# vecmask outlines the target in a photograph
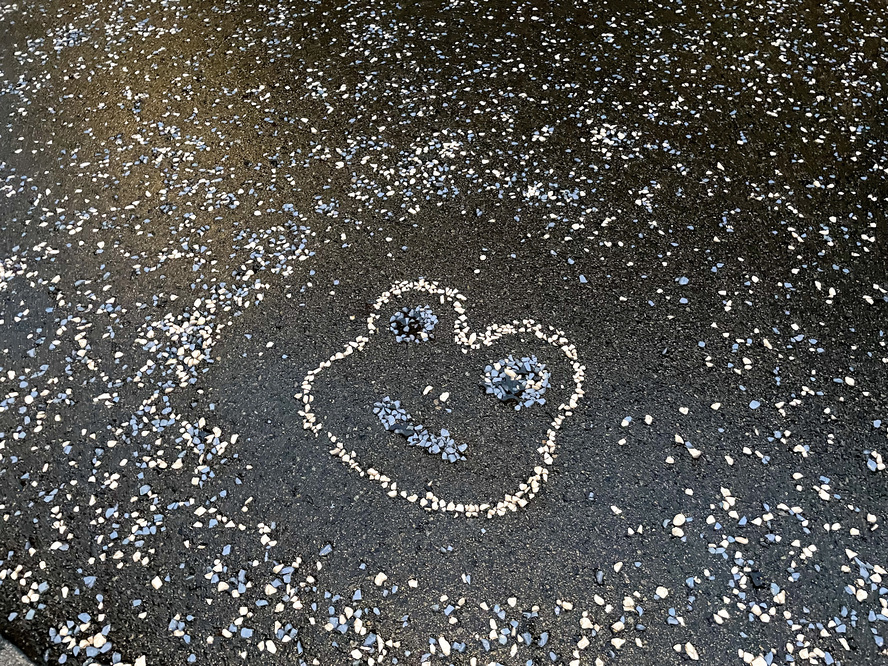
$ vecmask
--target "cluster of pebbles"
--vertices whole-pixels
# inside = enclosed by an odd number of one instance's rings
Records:
[[[454,463],[465,459],[464,453],[467,448],[467,444],[457,444],[452,437],[447,429],[442,428],[437,435],[428,431],[423,425],[414,423],[413,418],[401,405],[400,400],[393,400],[386,395],[381,401],[374,403],[373,411],[378,417],[386,430],[406,437],[408,445],[422,448],[432,455],[440,455],[443,461]]]
[[[491,394],[501,401],[515,404],[513,409],[520,410],[522,406],[526,408],[537,404],[541,405],[545,404],[544,394],[550,385],[550,372],[535,356],[523,357],[517,360],[511,355],[485,367],[482,384],[487,394]]]
[[[8,281],[15,277],[24,273],[26,268],[25,263],[21,261],[15,256],[0,259],[0,292],[5,291],[8,285]]]
[[[429,306],[422,305],[411,307],[405,306],[394,313],[390,319],[390,330],[394,333],[396,342],[415,342],[426,341],[433,337],[432,333],[438,322],[438,318]]]

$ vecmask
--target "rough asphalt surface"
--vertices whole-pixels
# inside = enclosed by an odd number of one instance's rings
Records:
[[[0,637],[0,666],[31,666],[31,662],[16,647]]]
[[[888,343],[886,14],[880,2],[563,3],[389,2],[34,1],[0,4],[0,631],[38,664],[433,664],[437,665],[888,664]],[[387,398],[404,412],[373,413]]]

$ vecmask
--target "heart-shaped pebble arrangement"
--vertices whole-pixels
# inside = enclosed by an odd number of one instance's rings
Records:
[[[324,361],[306,375],[295,398],[300,402],[304,428],[318,435],[325,433],[332,447],[329,452],[356,474],[381,486],[390,497],[417,504],[427,511],[440,512],[458,516],[494,518],[524,508],[547,480],[549,471],[554,462],[557,436],[566,419],[571,416],[583,394],[585,367],[578,361],[576,348],[562,332],[529,319],[503,324],[491,324],[482,332],[471,330],[466,313],[466,298],[455,289],[442,287],[438,283],[421,279],[414,281],[405,281],[394,285],[377,299],[367,320],[368,333],[348,342],[343,349]],[[366,349],[374,335],[390,331],[406,341],[427,339],[436,322],[428,306],[418,306],[404,299],[417,294],[431,297],[438,306],[452,308],[454,313],[453,342],[462,348],[463,353],[488,347],[508,336],[524,334],[533,336],[553,347],[567,358],[572,369],[573,392],[558,409],[537,449],[539,460],[514,490],[494,499],[440,497],[431,491],[405,488],[393,472],[385,472],[367,466],[355,451],[347,451],[338,435],[325,428],[323,420],[314,410],[312,389],[319,375],[334,364]],[[496,366],[486,369],[487,380],[501,374],[503,381],[527,380],[507,367]],[[516,387],[503,383],[504,390],[488,391],[503,399],[516,397]],[[384,309],[389,309],[393,303],[398,305],[388,327],[378,325]],[[538,397],[542,384],[537,383],[531,402],[543,402]],[[420,322],[414,331],[411,326],[414,321]]]

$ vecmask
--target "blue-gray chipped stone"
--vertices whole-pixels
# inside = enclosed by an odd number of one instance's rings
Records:
[[[439,320],[429,306],[416,306],[411,308],[405,307],[395,312],[390,319],[390,329],[395,336],[396,342],[414,342],[425,341],[433,337],[432,333]]]
[[[518,361],[511,355],[485,367],[482,383],[487,394],[491,394],[503,402],[515,402],[515,410],[520,410],[522,406],[527,408],[537,404],[544,405],[546,400],[542,396],[550,385],[550,373],[544,364],[539,362],[535,356],[523,357]]]
[[[412,416],[402,407],[400,401],[394,400],[387,396],[374,404],[373,410],[386,430],[406,437],[408,445],[422,448],[431,454],[440,455],[443,461],[454,463],[465,459],[464,453],[467,448],[467,444],[457,444],[447,429],[441,429],[439,434],[430,433],[420,424],[414,424]]]

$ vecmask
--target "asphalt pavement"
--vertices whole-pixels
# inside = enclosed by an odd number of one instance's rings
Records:
[[[0,632],[37,664],[166,666],[175,664],[434,665],[888,664],[888,470],[888,440],[886,18],[879,2],[657,3],[265,2],[112,1],[7,3],[0,13]]]

